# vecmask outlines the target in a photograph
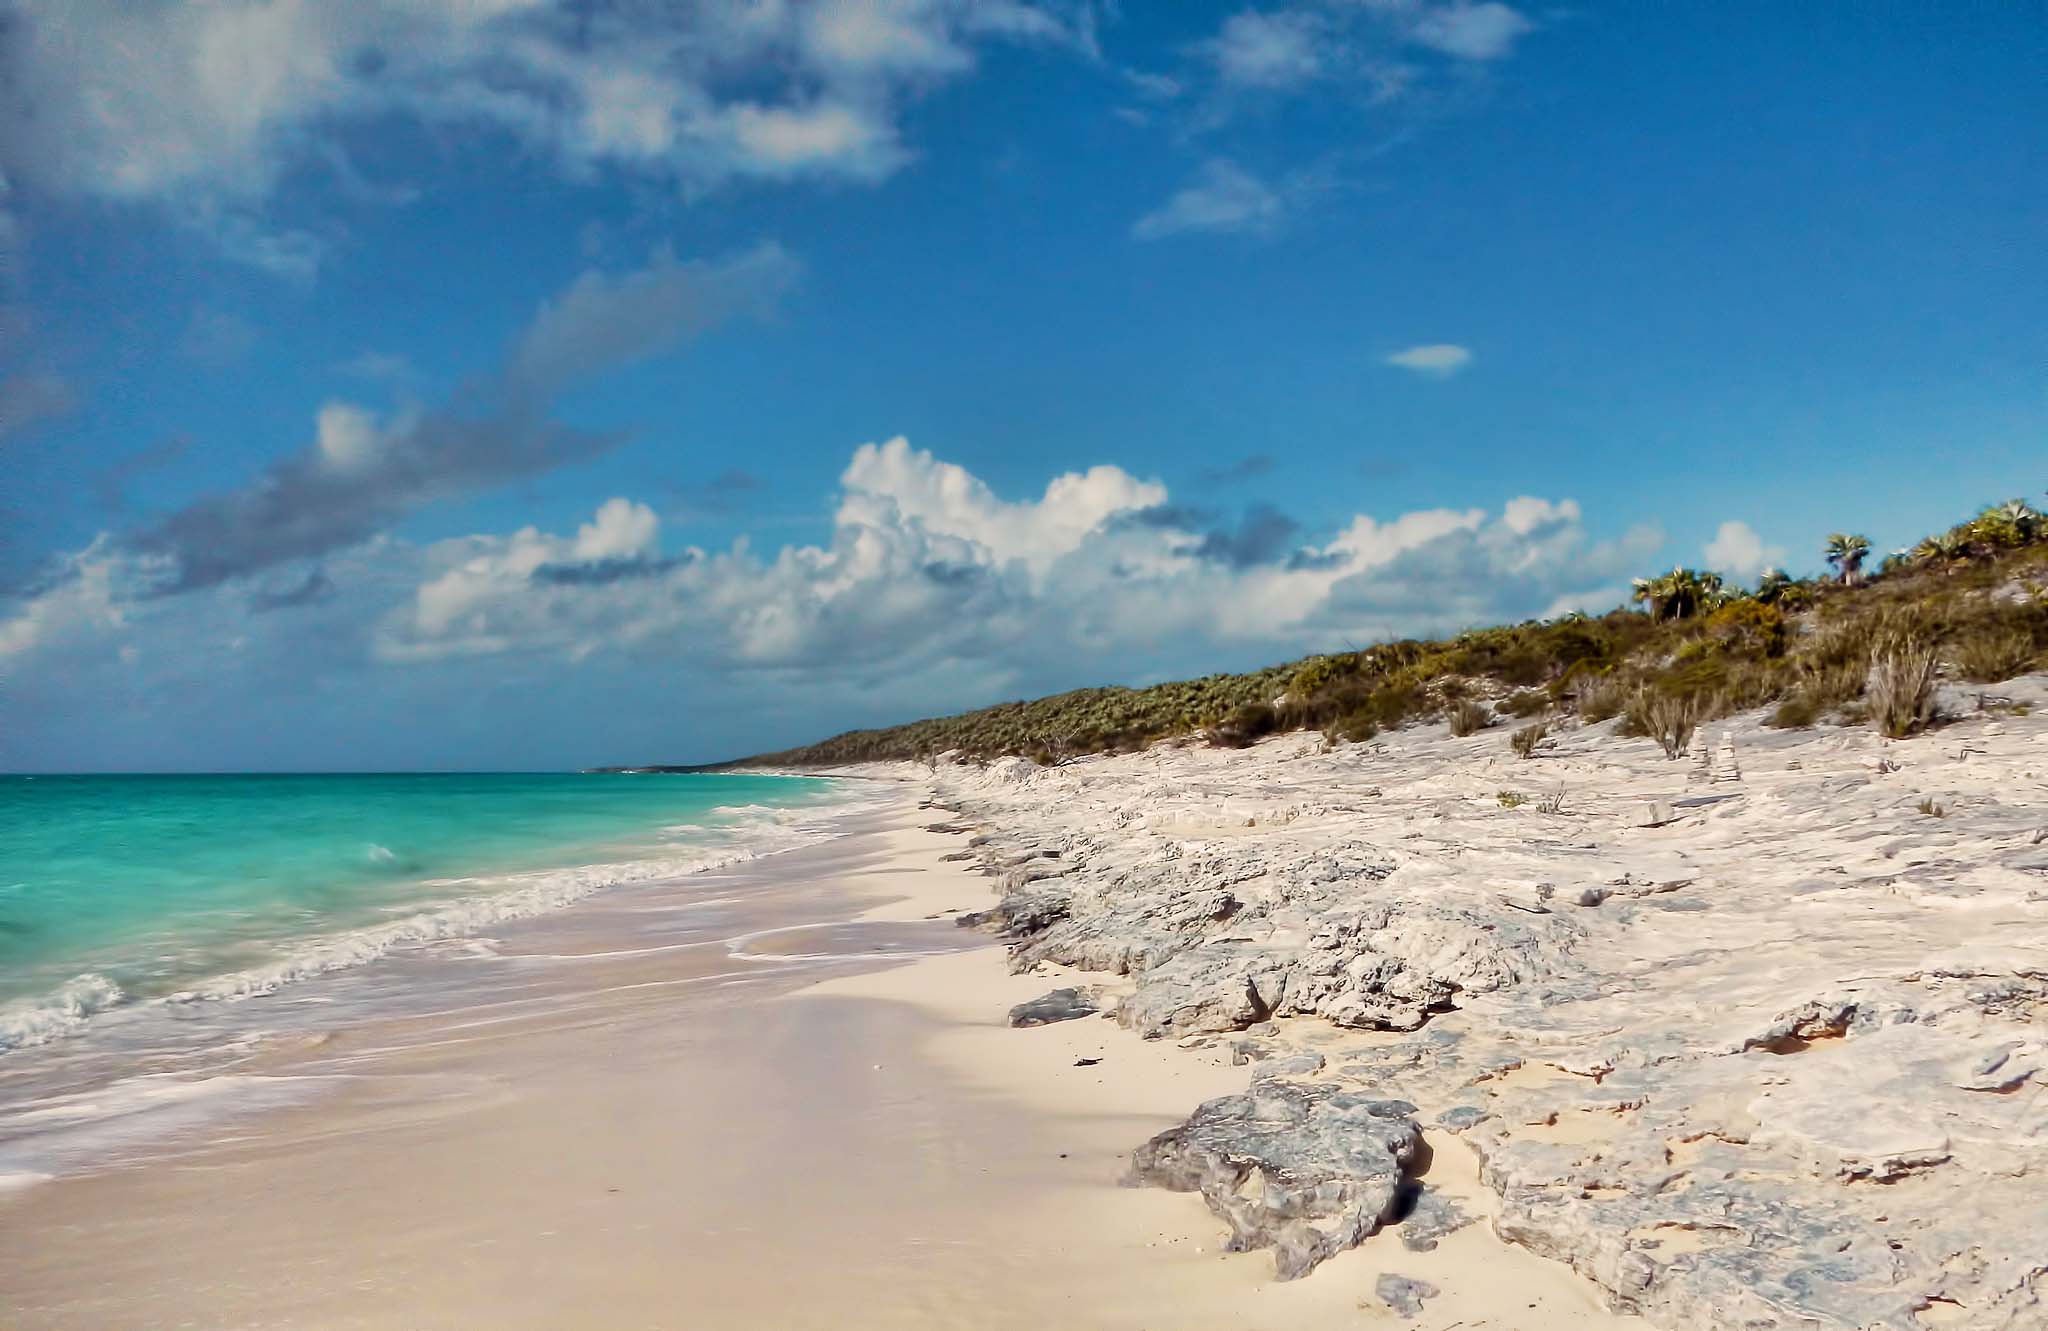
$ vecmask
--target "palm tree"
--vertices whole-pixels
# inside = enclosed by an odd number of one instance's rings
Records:
[[[1681,566],[1653,579],[1635,578],[1632,600],[1645,603],[1653,620],[1685,618],[1712,608],[1724,599],[1722,578],[1717,573],[1696,571]]]
[[[1953,571],[1953,566],[1967,557],[1970,549],[1970,542],[1955,528],[1945,532],[1928,536],[1918,543],[1912,551],[1914,560],[1922,565],[1939,566],[1946,571]]]
[[[1754,599],[1765,604],[1773,604],[1785,598],[1788,590],[1796,584],[1784,571],[1773,567],[1762,570]]]
[[[1853,585],[1862,581],[1862,563],[1871,550],[1871,544],[1867,537],[1857,534],[1834,533],[1828,537],[1825,549],[1826,562],[1838,570],[1840,582],[1845,585]]]
[[[1663,605],[1668,580],[1663,576],[1654,579],[1638,577],[1633,579],[1631,601],[1644,603],[1652,620],[1657,621],[1663,618]]]

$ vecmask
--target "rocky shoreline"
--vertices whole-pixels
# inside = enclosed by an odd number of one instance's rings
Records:
[[[1496,1233],[1584,1273],[1621,1309],[1676,1329],[2006,1327],[2048,1325],[2048,736],[2048,681],[2035,676],[1948,705],[1966,718],[1896,744],[1863,730],[1771,731],[1749,718],[1718,725],[1689,765],[1605,725],[1564,731],[1531,760],[1516,760],[1499,730],[1458,740],[1431,725],[1336,749],[1297,734],[1233,752],[1188,746],[1042,768],[1017,760],[916,770],[1001,893],[995,906],[962,920],[1008,938],[1014,971],[1046,971],[1060,986],[1017,1024],[1106,1014],[1145,1037],[1230,1046],[1254,1081],[1134,1150],[1130,1182],[1197,1192],[1229,1227],[1232,1250],[1271,1248],[1278,1277],[1295,1278],[1396,1220],[1411,1245],[1466,1219],[1416,1178],[1434,1140],[1463,1138],[1500,1202]],[[1390,1307],[1419,1308],[1423,1288],[1381,1291]]]

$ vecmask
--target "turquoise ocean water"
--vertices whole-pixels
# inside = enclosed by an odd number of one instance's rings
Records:
[[[366,775],[0,776],[0,1053],[77,1035],[100,1013],[141,1003],[240,998],[374,959],[393,948],[473,933],[499,921],[541,913],[600,890],[688,872],[773,844],[759,835],[830,799],[835,783],[778,777],[703,775],[370,774]]]

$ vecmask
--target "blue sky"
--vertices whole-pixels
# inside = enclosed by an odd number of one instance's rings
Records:
[[[1447,0],[1296,0],[1259,7],[1008,0],[556,4],[541,0],[174,4],[15,0],[0,37],[0,766],[31,769],[538,767],[715,757],[1081,683],[1144,682],[1402,635],[1616,604],[1631,575],[1685,561],[1749,578],[1767,563],[1811,570],[1826,532],[1849,525],[1890,549],[1988,502],[2046,486],[2048,18],[2040,6],[1520,6]]]

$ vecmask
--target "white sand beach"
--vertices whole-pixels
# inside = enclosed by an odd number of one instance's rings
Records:
[[[338,1031],[314,1047],[269,1051],[260,1076],[333,1079],[303,1104],[229,1121],[204,1139],[167,1142],[162,1158],[45,1184],[0,1199],[0,1277],[13,1327],[903,1327],[1318,1327],[1393,1316],[1372,1295],[1386,1268],[1434,1281],[1470,1326],[1619,1326],[1580,1277],[1471,1228],[1428,1255],[1359,1250],[1308,1280],[1278,1283],[1264,1254],[1222,1254],[1220,1227],[1196,1197],[1118,1186],[1130,1149],[1207,1097],[1242,1089],[1248,1073],[1219,1054],[1145,1041],[1100,1019],[1015,1032],[1002,1015],[1045,981],[1007,974],[999,947],[944,920],[990,900],[989,881],[939,857],[959,842],[924,830],[907,787],[902,810],[832,842],[684,885],[726,917],[703,944],[647,945],[647,925],[688,904],[611,896],[503,932],[499,950],[530,964],[493,1005]],[[908,964],[879,965],[879,948],[934,949]]]

